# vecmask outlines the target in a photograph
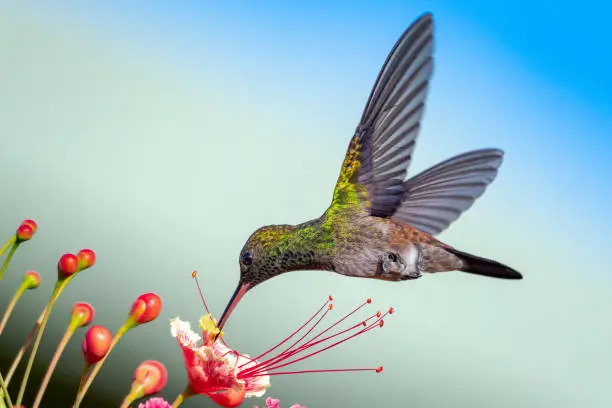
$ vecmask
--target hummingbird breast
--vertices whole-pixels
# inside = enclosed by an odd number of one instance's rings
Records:
[[[334,271],[343,275],[358,277],[375,278],[379,273],[381,260],[386,258],[391,249],[389,244],[391,235],[391,226],[389,220],[366,215],[358,217],[351,217],[349,225],[343,228],[337,228],[334,235],[336,250],[333,263]]]

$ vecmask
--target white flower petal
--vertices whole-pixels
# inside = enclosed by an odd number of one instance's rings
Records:
[[[194,348],[196,347],[197,343],[201,340],[201,336],[195,333],[191,328],[190,322],[182,321],[178,318],[170,319],[171,335],[179,340],[183,346]]]
[[[252,377],[249,381],[248,388],[250,389],[245,393],[245,397],[260,397],[264,395],[266,391],[270,386],[269,376],[265,375],[265,376]]]

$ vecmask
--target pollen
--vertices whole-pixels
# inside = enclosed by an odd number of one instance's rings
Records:
[[[197,275],[197,271],[194,270],[192,273],[191,277],[192,275],[192,279],[193,278],[195,279]]]
[[[205,336],[209,336],[207,337],[211,340],[215,340],[213,339],[223,336],[223,332],[217,327],[217,320],[211,317],[213,316],[209,313],[203,316],[202,316],[199,322],[201,328]]]

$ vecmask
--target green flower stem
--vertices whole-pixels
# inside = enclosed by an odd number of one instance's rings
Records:
[[[13,405],[10,397],[8,392],[7,385],[3,378],[1,374],[0,375],[0,393],[4,394],[2,399],[0,399],[0,407],[5,407],[3,399],[5,400],[9,407],[13,407]]]
[[[13,242],[12,246],[5,260],[0,269],[0,280],[2,280],[4,274],[15,252],[19,245],[19,242]]]
[[[83,373],[81,377],[77,391],[77,395],[79,394],[83,387],[90,371],[91,367],[86,361],[85,363],[85,367]]]
[[[15,243],[17,236],[16,238],[16,234],[12,236],[7,242],[0,250],[0,256],[5,252],[8,247]]]
[[[36,333],[40,326],[47,309],[47,307],[45,307],[31,331],[26,338],[23,344],[15,358],[10,368],[6,378],[6,386],[8,387],[10,383],[11,379],[17,368],[25,351],[29,346]]]
[[[130,391],[123,401],[122,406],[121,404],[120,408],[129,408],[129,405],[135,400],[144,396],[145,392],[145,388],[143,384],[136,382],[134,382]]]
[[[181,394],[179,394],[173,403],[171,407],[176,408],[180,405],[188,398],[194,395],[196,395],[195,394],[191,388],[191,387],[187,386]]]
[[[80,319],[75,319],[69,323],[68,327],[61,341],[58,346],[54,355],[51,361],[34,402],[31,408],[38,408],[51,377],[58,362],[60,357],[64,350],[67,344],[78,327],[80,327],[81,323]]]
[[[26,289],[28,284],[27,282],[23,282],[17,290],[7,307],[1,322],[0,323],[0,335],[1,335],[12,312],[17,302],[22,295]]]
[[[28,380],[38,348],[42,339],[42,336],[54,304],[66,286],[75,275],[71,275],[70,277],[58,280],[55,287],[48,304],[34,343],[26,368],[22,381],[17,399],[16,406],[20,406],[24,395]]]
[[[94,379],[100,370],[103,364],[108,357],[115,346],[121,337],[129,330],[137,325],[136,321],[130,316],[127,320],[119,329],[113,338],[110,345],[109,349],[107,353],[94,367],[91,373],[88,377],[86,382],[80,391],[78,392],[73,408],[78,408]]]

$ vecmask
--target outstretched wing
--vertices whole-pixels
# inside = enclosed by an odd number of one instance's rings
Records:
[[[387,58],[373,88],[359,124],[348,148],[334,194],[334,203],[342,205],[357,202],[364,206],[371,215],[382,217],[392,217],[402,200],[405,180],[419,130],[430,78],[433,70],[433,22],[432,15],[428,13],[416,20],[404,33],[397,42]]]
[[[403,221],[420,230],[435,235],[443,231],[465,211],[472,206],[475,200],[483,194],[487,187],[495,178],[503,159],[503,151],[496,149],[484,149],[469,152],[453,157],[436,165],[405,181],[404,194],[402,202],[392,218]]]

